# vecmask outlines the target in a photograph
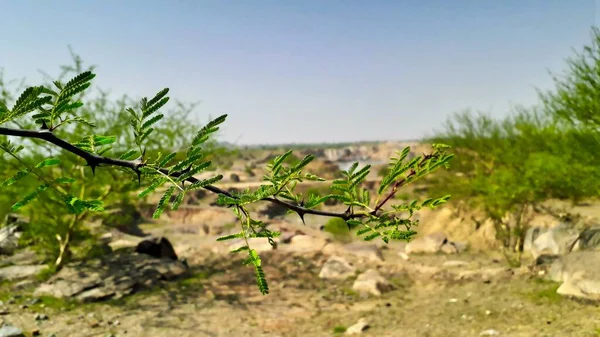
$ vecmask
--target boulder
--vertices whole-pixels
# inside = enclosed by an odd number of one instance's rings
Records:
[[[0,228],[0,254],[6,255],[10,255],[14,253],[14,252],[18,247],[18,241],[21,235],[21,229],[19,225],[15,224],[11,224]]]
[[[170,280],[184,275],[188,269],[184,263],[167,259],[158,259],[145,254],[130,253],[132,254],[113,254],[102,259],[85,262],[73,263],[66,265],[46,282],[40,285],[34,292],[34,296],[42,296],[47,295],[59,298],[71,298],[83,302],[91,302],[114,298],[119,298],[156,284],[163,280]]]
[[[22,330],[17,327],[14,326],[9,324],[3,324],[0,328],[0,337],[25,337],[25,335]]]
[[[291,238],[290,243],[285,245],[281,245],[282,250],[294,252],[299,253],[312,252],[321,251],[327,243],[326,239],[322,237],[309,235],[296,235]]]
[[[331,243],[327,244],[323,249],[323,253],[327,254],[336,255],[350,255],[358,259],[373,263],[379,263],[384,261],[382,253],[380,248],[376,244],[361,242],[356,242],[347,244]]]
[[[12,265],[0,269],[0,280],[6,280],[10,281],[17,280],[34,276],[38,274],[44,270],[49,266],[46,265]]]
[[[162,259],[179,260],[172,245],[168,239],[164,237],[158,237],[156,238],[147,239],[142,241],[136,246],[135,251],[136,253],[145,254],[157,258]]]
[[[406,246],[405,251],[407,254],[422,253],[435,253],[439,252],[443,245],[448,242],[447,238],[444,234],[440,232],[436,232],[422,237],[416,238],[409,242]]]
[[[382,276],[374,269],[368,269],[367,271],[359,275],[353,285],[352,289],[359,293],[364,294],[370,295],[379,296],[384,292],[391,290],[392,288],[388,281]]]
[[[524,251],[531,253],[531,254],[535,260],[541,255],[564,255],[572,250],[579,237],[579,231],[565,224],[561,224],[552,228],[543,228],[539,227],[531,228],[527,231],[524,243]]]
[[[581,251],[579,252],[572,252],[554,261],[549,270],[548,274],[548,278],[554,281],[563,282],[557,291],[558,294],[584,299],[597,301],[600,300],[600,270],[598,267],[600,264],[600,251]]]
[[[341,280],[345,279],[354,275],[356,268],[347,261],[347,260],[342,257],[336,256],[332,256],[326,261],[321,270],[318,276],[323,279]]]

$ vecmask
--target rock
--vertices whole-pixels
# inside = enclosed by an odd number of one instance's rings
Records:
[[[33,251],[29,250],[24,250],[17,252],[10,256],[3,257],[0,261],[0,267],[14,265],[37,265],[42,262],[40,258]]]
[[[347,328],[345,332],[346,335],[350,335],[359,334],[363,332],[369,328],[370,327],[365,318],[360,318],[357,323]]]
[[[59,298],[73,298],[82,302],[98,301],[111,298],[119,298],[156,284],[162,280],[170,280],[186,274],[187,268],[183,263],[169,259],[159,259],[143,254],[131,253],[133,254],[117,254],[106,257],[100,260],[95,260],[84,263],[74,263],[66,265],[63,269],[49,280],[38,287],[34,292],[34,296],[50,295]]]
[[[409,242],[406,246],[405,251],[407,254],[422,253],[435,253],[439,252],[442,247],[447,241],[445,234],[438,232],[418,238],[416,238]]]
[[[255,250],[259,253],[270,251],[274,250],[277,246],[277,242],[275,241],[276,244],[274,248],[269,242],[267,238],[247,238],[250,248]],[[245,246],[245,239],[236,239],[228,242],[228,246],[230,250],[236,249],[240,247]]]
[[[383,262],[383,256],[379,247],[375,244],[359,242],[342,245],[337,243],[330,243],[323,247],[323,253],[327,254],[336,255],[351,255],[359,259],[365,260],[368,262],[372,262],[376,263]]]
[[[370,294],[376,296],[380,296],[384,292],[391,290],[391,286],[384,277],[381,276],[375,269],[370,269],[365,272],[359,275],[353,285],[353,290],[354,290],[362,294]]]
[[[446,254],[456,254],[459,252],[457,247],[452,243],[450,242],[446,242],[448,243],[445,243],[441,246],[440,251]]]
[[[288,213],[288,209],[278,204],[272,203],[264,203],[258,208],[257,212],[260,216],[265,217],[269,219],[273,219],[278,217],[282,217],[286,215]]]
[[[48,316],[46,314],[38,313],[34,315],[34,320],[39,321],[43,321],[48,320]]]
[[[332,256],[326,261],[321,270],[319,274],[319,278],[325,279],[342,280],[354,275],[356,268],[350,264],[347,260],[341,257],[337,256]]]
[[[480,333],[479,336],[495,336],[500,335],[500,332],[496,330],[492,329],[487,329],[489,330],[485,330]]]
[[[178,260],[177,254],[176,254],[172,245],[169,240],[163,237],[159,237],[141,241],[137,246],[135,250],[136,253],[144,254],[158,258],[164,258],[174,260]]]
[[[231,173],[230,176],[230,180],[235,183],[239,183],[241,181],[239,175],[234,173]]]
[[[530,228],[526,234],[524,245],[524,251],[529,251],[535,260],[541,255],[563,255],[571,251],[579,237],[579,233],[576,229],[568,227],[566,224],[561,224],[553,228]]]
[[[600,265],[600,252],[596,251],[582,251],[580,252],[572,252],[555,261],[551,266],[548,273],[548,278],[554,281],[562,282],[561,286],[558,288],[557,293],[561,295],[596,301],[600,301],[600,271],[597,266]]]
[[[19,226],[15,224],[11,224],[13,225],[8,225],[0,228],[0,254],[6,255],[10,255],[14,253],[14,252],[18,247],[18,241],[21,234],[21,230]]]
[[[49,267],[46,265],[15,265],[6,267],[0,269],[0,280],[7,280],[11,281],[14,280],[21,279],[37,275],[37,274]]]
[[[578,239],[573,248],[574,251],[581,250],[600,250],[600,227],[590,227],[592,228],[587,228],[581,232]]]
[[[299,253],[320,251],[323,249],[327,242],[324,237],[320,237],[308,235],[296,235],[291,238],[290,243],[286,245],[282,245],[282,249]]]
[[[4,324],[0,329],[0,337],[25,337],[25,336],[22,330],[12,325],[8,324]]]

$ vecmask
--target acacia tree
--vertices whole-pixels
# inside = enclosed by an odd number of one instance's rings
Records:
[[[581,148],[582,156],[597,157],[600,139],[600,30],[596,27],[591,28],[591,44],[584,46],[582,51],[576,53],[566,60],[566,69],[561,75],[553,74],[554,89],[539,92],[543,107],[547,114],[554,117],[557,121],[564,122],[582,134],[580,141],[585,142],[585,146]]]
[[[46,179],[54,180],[67,175],[76,179],[60,185],[63,190],[79,197],[101,200],[106,211],[99,214],[87,211],[72,215],[62,204],[61,195],[53,193],[41,193],[39,203],[22,209],[30,220],[23,224],[24,231],[20,240],[23,245],[32,246],[44,260],[52,261],[54,267],[60,269],[61,265],[68,260],[72,253],[81,258],[103,252],[95,241],[97,232],[83,225],[91,221],[99,221],[109,226],[131,225],[137,206],[146,200],[134,198],[131,194],[139,188],[137,179],[131,179],[130,173],[117,170],[102,170],[93,177],[84,167],[85,162],[68,151],[42,140],[29,138],[20,142],[24,149],[19,155],[20,161],[37,163],[50,156],[61,162],[46,173]],[[113,100],[107,91],[97,90],[85,90],[74,95],[73,102],[87,102],[77,108],[77,114],[58,121],[54,133],[73,142],[80,148],[96,147],[100,154],[111,147],[111,151],[124,151],[135,145],[135,139],[129,130],[127,106],[136,102],[126,95]],[[174,106],[166,111],[160,125],[155,128],[156,136],[144,143],[146,152],[153,156],[159,152],[176,151],[179,159],[183,157],[181,150],[201,125],[189,117],[195,105],[177,102]],[[0,176],[7,177],[23,169],[17,186],[14,180],[8,179],[2,184],[3,192],[0,196],[0,215],[4,216],[10,209],[11,204],[21,196],[24,190],[32,190],[39,185],[38,177],[32,174],[16,159],[3,150],[0,154]],[[72,63],[62,66],[57,80],[61,82],[85,71],[93,71],[95,66],[85,66],[80,57],[71,51]],[[4,105],[15,103],[24,88],[22,82],[0,80],[0,90]],[[7,120],[5,126],[13,126],[22,129],[35,129],[40,127],[32,117]],[[213,156],[218,150],[214,142],[208,142],[204,152],[205,156]],[[114,137],[93,137],[94,133],[119,135],[119,142],[113,142]],[[46,74],[47,80],[43,87],[53,88],[51,77]],[[77,139],[70,135],[81,135]],[[6,136],[1,136],[3,141],[7,140]],[[84,121],[94,121],[91,125]]]
[[[67,174],[56,176],[51,172],[62,164],[63,157],[49,155],[37,163],[24,161],[21,156],[29,148],[10,139],[3,139],[0,148],[23,167],[6,180],[4,185],[14,184],[26,176],[34,176],[39,184],[11,207],[15,212],[44,195],[53,195],[74,218],[79,217],[87,212],[103,212],[103,200],[96,196],[77,194],[67,188],[81,181],[91,181],[97,171],[116,169],[129,174],[142,187],[138,197],[144,197],[166,186],[152,217],[159,218],[167,206],[176,211],[187,192],[204,189],[218,194],[218,204],[230,207],[240,220],[240,229],[238,233],[221,237],[219,241],[242,238],[245,244],[233,251],[247,253],[246,263],[254,267],[260,291],[265,295],[269,291],[259,255],[248,245],[248,238],[257,237],[267,238],[271,244],[279,233],[269,230],[264,223],[252,217],[246,206],[259,201],[275,203],[295,212],[303,219],[305,213],[344,219],[349,227],[357,228],[357,234],[369,241],[379,237],[387,243],[390,239],[408,240],[416,233],[413,228],[416,223],[411,217],[414,211],[424,207],[436,207],[446,202],[449,196],[404,204],[390,204],[400,188],[448,164],[453,155],[445,153],[447,146],[434,144],[434,152],[406,160],[411,148],[404,148],[395,158],[391,158],[389,173],[383,177],[375,198],[361,184],[369,173],[370,165],[359,168],[357,162],[342,173],[344,177],[332,181],[332,193],[321,196],[313,193],[307,198],[295,192],[295,187],[304,180],[325,180],[303,170],[315,157],[309,154],[294,164],[287,165],[293,151],[288,151],[274,158],[268,165],[263,184],[258,189],[231,193],[216,186],[223,176],[218,174],[206,179],[198,179],[195,175],[211,167],[211,160],[206,159],[205,146],[228,116],[219,116],[194,132],[180,158],[175,150],[165,154],[148,152],[149,144],[159,136],[158,127],[165,116],[160,112],[169,100],[167,87],[150,98],[142,98],[138,105],[124,109],[129,121],[122,117],[120,123],[129,122],[134,148],[118,147],[117,137],[104,134],[94,134],[87,136],[67,131],[67,125],[92,125],[91,116],[82,117],[79,113],[85,105],[77,96],[89,89],[95,74],[90,70],[82,72],[68,81],[53,81],[52,86],[44,85],[26,88],[11,107],[4,101],[0,102],[0,125],[28,119],[36,124],[35,128],[8,127],[0,126],[0,135],[17,138],[42,141],[83,160],[88,168],[80,177]],[[337,199],[348,206],[345,212],[330,212],[314,208],[329,199]]]

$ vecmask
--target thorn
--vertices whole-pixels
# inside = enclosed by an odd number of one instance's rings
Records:
[[[306,225],[304,217],[305,213],[300,211],[298,212],[297,212],[300,218],[304,225]]]
[[[138,179],[138,186],[141,186],[141,171],[138,169],[135,170],[135,171],[137,175]]]
[[[92,171],[92,175],[95,176],[95,168],[99,165],[96,163],[91,161],[87,161],[86,166],[89,166],[90,167]]]
[[[41,129],[44,130],[49,130],[49,128],[44,120],[43,122],[42,120],[42,124]]]
[[[349,206],[345,212],[345,214],[349,217],[351,214],[351,206]]]

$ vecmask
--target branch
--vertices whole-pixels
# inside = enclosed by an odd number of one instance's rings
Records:
[[[88,152],[54,135],[50,130],[44,129],[39,131],[18,129],[0,127],[0,135],[39,139],[53,144],[84,159],[91,168],[94,174],[96,166],[106,165],[132,169],[139,177],[141,168],[147,165],[139,160],[124,160],[107,157]],[[341,218],[345,220],[365,217],[369,214],[363,213],[351,213],[350,208],[344,212],[335,212],[323,211],[311,209],[272,197],[268,197],[260,200],[271,202],[282,206],[297,213],[302,217],[306,214]],[[213,185],[208,185],[203,188],[216,194],[222,194],[232,198],[238,198],[227,191]],[[186,171],[174,172],[169,173],[168,169],[158,169],[161,173],[175,177],[182,175]],[[189,177],[185,181],[192,183],[201,181],[194,177]],[[379,207],[383,206],[382,203]]]

